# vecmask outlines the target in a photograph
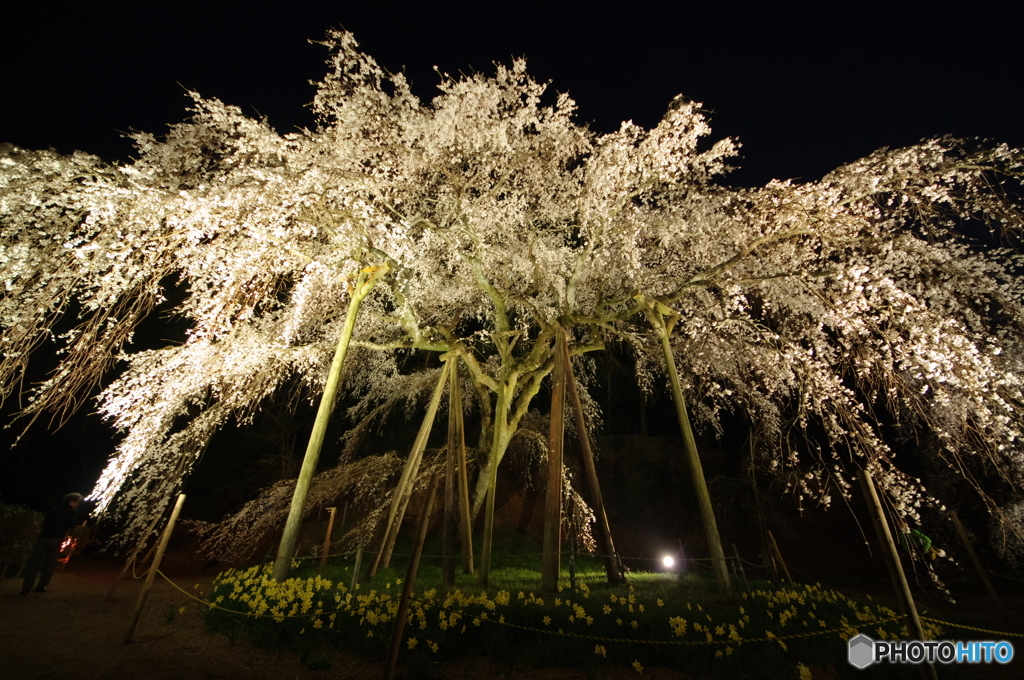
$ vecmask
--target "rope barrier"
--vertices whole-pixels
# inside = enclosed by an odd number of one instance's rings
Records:
[[[602,642],[612,642],[638,644],[699,646],[736,643],[738,646],[746,642],[774,642],[844,632],[847,628],[840,628],[785,635],[771,635],[760,638],[750,638],[728,637],[722,640],[656,640],[629,638],[615,638],[567,632],[561,629],[556,630],[542,629],[510,623],[500,619],[496,620],[488,616],[486,612],[482,612],[480,616],[474,616],[474,621],[481,621],[513,628],[552,635]],[[458,612],[436,605],[413,598],[417,602],[426,607],[461,616],[466,616],[465,612]],[[885,623],[904,618],[901,616],[878,619],[866,623],[871,625]]]
[[[484,622],[532,632],[593,641],[633,644],[699,646],[729,644],[735,643],[737,646],[749,642],[774,642],[846,632],[850,626],[783,635],[771,634],[765,637],[753,638],[729,637],[719,640],[657,640],[600,636],[538,628],[504,621],[503,616],[498,619],[491,618],[485,611],[477,615],[471,615],[416,598],[411,599],[426,608],[464,617],[472,617],[473,622]],[[158,569],[157,574],[186,597],[205,607],[252,618],[306,618],[307,614],[287,614],[282,612],[272,615],[231,609],[201,598],[185,590]],[[1024,634],[1001,632],[958,624],[926,617],[921,618],[930,622],[998,636],[1024,637]],[[859,622],[864,626],[881,624],[904,619],[902,615],[892,617]],[[374,601],[371,606],[379,606],[398,599],[398,596]]]
[[[295,615],[280,613],[273,615],[261,615],[251,611],[247,612],[225,608],[211,601],[202,599],[183,589],[162,572],[157,570],[157,574],[165,580],[176,589],[187,597],[208,608],[251,617],[252,618],[274,618],[278,617],[291,618],[305,618],[305,615],[296,614]],[[397,596],[388,598],[374,601],[373,606],[381,605],[400,598]]]
[[[970,630],[998,636],[1017,637],[1024,637],[1024,634],[1018,633],[1012,633],[996,631],[943,621],[927,617],[919,617],[923,620],[948,626]]]
[[[659,557],[648,557],[628,556],[619,554],[611,555],[595,552],[582,552],[576,551],[575,556],[598,559],[615,558],[622,560],[638,561],[661,562],[663,558]],[[722,558],[709,557],[705,558],[685,557],[685,562],[713,562],[717,560],[730,561],[735,559],[727,556]],[[520,553],[502,554],[502,557],[534,557],[543,556],[543,553]],[[299,557],[293,557],[293,561],[319,560],[322,555],[308,555]],[[364,556],[382,554],[382,551],[365,549],[363,551]],[[391,557],[411,557],[410,553],[391,552]],[[433,554],[423,553],[420,557],[443,558],[444,554]],[[759,568],[766,566],[753,563],[741,558],[744,563]],[[557,554],[565,556],[572,554],[572,550],[562,550]],[[342,556],[346,557],[350,556],[343,553],[332,553],[328,558]],[[332,549],[343,544],[343,540],[331,545]],[[344,545],[350,545],[346,541]]]

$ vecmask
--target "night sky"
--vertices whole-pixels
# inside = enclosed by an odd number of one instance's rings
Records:
[[[773,178],[813,180],[882,146],[899,147],[936,135],[982,137],[1024,147],[1019,104],[1024,101],[1020,23],[1005,3],[974,3],[954,14],[935,3],[817,3],[809,8],[792,8],[792,3],[760,3],[758,10],[736,3],[624,3],[600,9],[597,3],[288,2],[268,11],[246,2],[232,10],[210,0],[202,3],[79,3],[73,6],[23,2],[2,12],[0,140],[24,147],[88,151],[109,160],[128,160],[133,150],[121,133],[134,129],[157,133],[185,116],[185,87],[264,116],[282,133],[313,124],[306,105],[315,92],[309,81],[324,76],[326,48],[310,44],[332,26],[353,31],[365,51],[390,70],[405,70],[421,99],[434,96],[434,66],[447,73],[491,71],[493,63],[525,55],[531,75],[576,99],[580,118],[599,131],[613,131],[624,119],[652,127],[677,93],[705,104],[715,139],[732,135],[744,145],[735,184],[758,185]],[[5,449],[0,498],[43,506],[74,486],[86,493],[109,450],[109,437],[95,420],[78,420],[53,438],[40,429],[14,452]]]

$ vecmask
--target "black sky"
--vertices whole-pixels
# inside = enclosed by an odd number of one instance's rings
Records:
[[[314,96],[309,81],[324,76],[326,50],[307,41],[322,39],[328,27],[351,29],[366,51],[390,70],[405,69],[421,98],[434,96],[435,65],[444,72],[489,71],[493,62],[526,55],[531,74],[576,98],[581,119],[601,131],[614,130],[623,119],[653,126],[676,93],[704,103],[710,114],[714,137],[735,136],[743,143],[741,167],[733,182],[754,185],[776,178],[812,179],[883,146],[900,147],[933,135],[977,136],[1023,146],[1020,22],[1007,3],[965,3],[953,13],[937,3],[821,2],[801,8],[791,3],[598,3],[291,2],[260,9],[253,3],[206,2],[26,4],[0,9],[0,141],[30,148],[80,149],[113,160],[128,160],[132,148],[120,133],[134,129],[157,133],[185,116],[184,86],[266,117],[282,133],[313,123],[305,106]],[[14,451],[3,451],[5,475],[0,491],[6,498],[41,505],[72,487],[87,491],[111,449],[109,437],[95,418],[76,422],[53,438],[41,431]]]
[[[0,140],[31,148],[82,149],[110,159],[129,157],[131,148],[118,132],[134,129],[156,132],[184,116],[183,86],[264,115],[282,132],[312,123],[305,105],[314,95],[308,81],[324,75],[326,50],[308,43],[333,26],[352,30],[367,52],[391,70],[406,69],[420,97],[434,96],[434,65],[447,73],[490,69],[492,63],[526,55],[531,73],[577,99],[581,119],[606,132],[628,118],[646,126],[654,125],[676,93],[704,103],[711,112],[714,136],[737,136],[744,145],[740,184],[762,183],[774,177],[811,179],[883,146],[903,146],[933,135],[980,136],[1023,145],[1020,25],[1008,2],[962,5],[955,13],[936,3],[713,3],[673,2],[604,5],[595,3],[289,2],[258,10],[255,3],[208,2],[198,3],[82,3],[66,9],[36,3],[8,11],[0,45],[5,66],[0,73]]]

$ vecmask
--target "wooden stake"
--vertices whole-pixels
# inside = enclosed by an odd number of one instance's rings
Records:
[[[455,414],[457,409],[461,414],[461,401],[456,402],[454,398],[453,379],[457,379],[455,372],[449,372],[449,410],[444,497],[442,541],[442,564],[441,575],[442,587],[450,588],[455,586],[455,547],[457,515],[456,494],[458,483],[457,477],[459,428]],[[458,362],[457,356],[451,355],[450,361]]]
[[[566,375],[563,353],[556,346],[554,361],[548,451],[547,481],[546,485],[541,574],[541,590],[550,593],[557,592],[557,585],[560,569],[560,542],[562,494],[562,477],[564,434],[564,411]]]
[[[330,507],[326,509],[330,512],[330,515],[328,525],[326,532],[324,545],[318,571],[319,574],[322,574],[328,560],[331,542],[333,528],[337,507]]]
[[[149,539],[157,524],[163,515],[162,511],[151,523],[134,549],[122,568],[118,576],[111,585],[106,597],[107,600],[110,600],[118,584],[124,577],[127,571],[135,559],[138,553]],[[149,556],[153,550],[152,546],[140,563],[145,563]]]
[[[781,567],[787,581],[791,586],[794,583],[779,549],[776,541],[771,531],[767,532],[771,547],[777,559],[778,563]]]
[[[921,622],[907,581],[895,545],[870,473],[862,468],[859,474],[862,489],[878,538],[894,588],[898,603],[907,619],[910,638],[918,640],[926,640]],[[922,677],[926,680],[936,680],[937,676],[935,666],[923,663],[918,665]]]
[[[950,509],[950,515],[958,534],[966,549],[988,593],[995,603],[998,609],[1002,612],[1002,605],[979,559],[974,550],[969,538],[961,524],[955,511]]]
[[[603,554],[607,579],[612,585],[625,583],[624,571],[618,554],[615,549],[594,462],[594,457],[586,427],[582,407],[573,373],[571,360],[563,331],[559,336],[565,371],[566,390],[573,408],[579,443],[598,528],[599,546]]]
[[[444,390],[450,368],[450,362],[445,362],[417,435],[398,484],[395,490],[381,542],[381,548],[376,555],[367,577],[372,580],[379,568],[386,568],[389,564],[400,527],[409,502],[429,436],[433,425],[440,400]]]
[[[434,499],[439,482],[439,474],[435,472],[431,477],[417,534],[406,576],[393,628],[384,674],[384,680],[390,680],[394,677],[398,654],[407,617],[409,605],[426,535]]]
[[[771,574],[771,580],[776,581],[780,581],[778,568],[774,557],[769,549],[769,551],[763,551],[762,556],[768,569]]]
[[[732,548],[736,566],[744,584],[746,592],[750,593],[750,586],[746,576],[738,550],[734,542],[731,545]]]
[[[148,573],[131,619],[123,640],[125,644],[131,643],[134,632],[163,556],[182,506],[186,497],[184,493],[179,495],[170,518],[161,538],[155,557]]]
[[[570,590],[572,601],[576,601],[577,584],[575,563],[576,553],[575,530],[574,522],[569,528],[568,537],[570,546],[569,561],[569,566]]]
[[[350,587],[350,592],[354,591],[358,582],[358,576],[360,572],[364,548],[364,539],[360,538],[357,549]]]
[[[453,361],[450,378],[450,402],[459,406],[454,412],[457,432],[456,442],[457,448],[458,489],[460,516],[460,528],[462,543],[462,568],[464,574],[472,574],[474,570],[472,535],[472,519],[470,511],[469,490],[465,440],[465,429],[463,421],[461,387],[458,361]]]

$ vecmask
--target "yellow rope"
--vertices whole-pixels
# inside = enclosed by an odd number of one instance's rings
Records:
[[[469,615],[462,611],[454,611],[441,606],[413,598],[413,600],[426,607],[472,619],[532,632],[603,642],[661,645],[690,645],[694,646],[732,644],[738,645],[749,642],[775,642],[845,632],[851,627],[828,629],[801,633],[755,638],[727,638],[722,640],[700,641],[676,640],[651,640],[631,638],[615,638],[574,633],[561,630],[541,629],[507,622],[489,617],[485,612],[478,616]],[[293,615],[281,613],[260,615],[253,612],[230,609],[200,598],[182,588],[158,569],[156,573],[185,596],[206,607],[254,618],[304,618],[304,615]],[[930,622],[998,636],[1024,637],[1024,634],[1003,632],[973,627],[925,617],[920,618]],[[902,615],[882,619],[878,619],[868,622],[860,622],[863,626],[887,623],[903,619]],[[373,604],[378,605],[396,599],[392,597]]]
[[[923,620],[948,626],[970,630],[999,636],[1018,637],[1024,637],[1024,634],[1018,633],[1014,633],[1002,632],[985,629],[943,621],[927,617],[919,617]]]
[[[843,632],[849,628],[828,629],[804,633],[793,634],[759,638],[729,638],[722,640],[699,641],[663,640],[649,640],[630,638],[613,638],[572,633],[568,633],[561,630],[540,629],[506,622],[488,617],[485,612],[483,616],[474,616],[473,619],[529,631],[590,640],[609,642],[617,642],[641,644],[688,645],[741,644],[745,642],[770,642]],[[466,617],[470,616],[462,612],[457,612],[420,600],[414,600],[425,606]],[[874,624],[890,622],[903,618],[902,615],[885,619],[879,619],[866,623]]]
[[[216,609],[230,613],[238,614],[255,618],[305,618],[304,614],[286,614],[282,612],[275,614],[265,614],[261,615],[251,611],[242,611],[225,608],[211,601],[202,599],[185,590],[171,580],[161,571],[157,569],[157,573],[171,585],[180,592],[201,605],[212,609]],[[393,597],[384,599],[374,602],[374,606],[390,602],[398,597]]]

